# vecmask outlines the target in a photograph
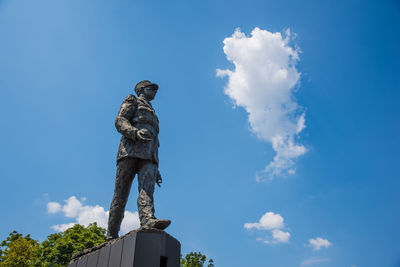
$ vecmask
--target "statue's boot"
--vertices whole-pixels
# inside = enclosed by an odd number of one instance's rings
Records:
[[[167,228],[170,224],[171,222],[170,220],[162,219],[150,218],[142,227],[142,228],[147,229],[155,228],[156,229],[163,230]]]

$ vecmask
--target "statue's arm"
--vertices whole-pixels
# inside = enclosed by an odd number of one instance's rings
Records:
[[[121,106],[115,121],[115,126],[119,133],[130,139],[135,140],[138,129],[133,126],[130,122],[130,120],[134,115],[136,111],[137,107],[137,104],[136,97],[132,95],[128,95],[124,100]]]

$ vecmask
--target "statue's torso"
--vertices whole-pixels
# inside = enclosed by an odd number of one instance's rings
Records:
[[[140,98],[136,98],[136,104],[131,107],[136,109],[129,121],[133,126],[139,130],[146,129],[152,137],[152,140],[149,142],[142,142],[139,140],[133,140],[126,137],[122,135],[118,153],[117,160],[118,161],[126,157],[134,157],[142,159],[149,160],[153,161],[158,164],[158,151],[159,143],[158,139],[159,129],[159,123],[158,118],[154,110],[149,102]]]

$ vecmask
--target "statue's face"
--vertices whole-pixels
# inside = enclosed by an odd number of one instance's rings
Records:
[[[157,88],[153,86],[148,86],[150,87],[145,87],[142,92],[142,95],[148,100],[153,100],[157,92]]]

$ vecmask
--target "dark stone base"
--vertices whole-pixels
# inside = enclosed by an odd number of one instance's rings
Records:
[[[122,237],[105,243],[99,246],[74,254],[68,267],[155,267],[180,267],[180,245],[179,241],[163,231],[154,229],[148,230],[143,230],[139,229],[131,232]]]

